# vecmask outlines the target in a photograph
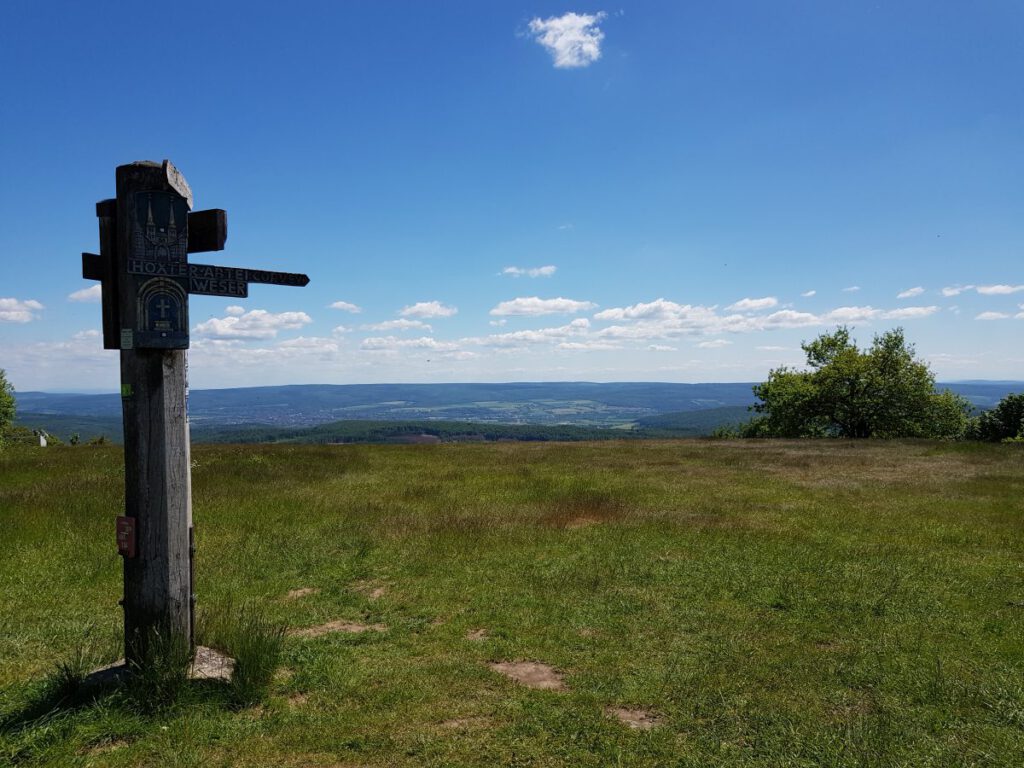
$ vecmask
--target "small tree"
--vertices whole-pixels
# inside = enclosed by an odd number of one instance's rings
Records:
[[[15,413],[14,387],[8,382],[4,369],[0,369],[0,449],[3,446],[7,432],[13,424]]]
[[[754,393],[760,401],[753,409],[761,414],[743,432],[751,436],[802,437],[832,436],[856,438],[935,437],[950,439],[961,437],[967,425],[968,402],[951,392],[936,393],[934,377],[927,364],[916,359],[914,348],[905,341],[902,329],[896,329],[875,337],[869,350],[860,351],[846,327],[803,344],[809,370],[801,371],[783,367],[770,372],[768,381],[754,386]]]
[[[1011,393],[1002,399],[996,407],[979,415],[976,419],[972,420],[969,432],[970,437],[976,439],[995,442],[1024,436],[1024,393],[1015,394]]]

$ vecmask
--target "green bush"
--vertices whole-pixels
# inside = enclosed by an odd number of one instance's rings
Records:
[[[968,430],[969,437],[979,440],[994,442],[1006,441],[1024,437],[1024,393],[1011,393],[1005,397],[992,409],[981,414],[972,421]]]

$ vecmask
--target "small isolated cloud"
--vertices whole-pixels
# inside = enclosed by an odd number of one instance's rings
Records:
[[[778,300],[774,297],[765,297],[761,298],[744,298],[727,307],[726,310],[741,311],[757,311],[774,307],[778,305]]]
[[[538,316],[552,314],[571,314],[592,309],[598,306],[592,302],[572,300],[560,297],[552,299],[542,299],[538,297],[520,297],[512,300],[501,302],[489,312],[493,316],[508,316],[512,315],[531,316]]]
[[[921,295],[925,290],[922,286],[917,286],[903,291],[897,294],[897,299],[903,299],[912,298]]]
[[[732,344],[732,342],[724,339],[716,339],[700,342],[697,346],[703,349],[718,349]]]
[[[816,294],[816,290],[812,289],[801,293],[800,295],[805,298],[812,297]]]
[[[102,286],[98,283],[89,287],[78,290],[68,295],[68,300],[73,302],[92,303],[100,302],[102,297]]]
[[[400,330],[410,330],[414,329],[423,331],[432,332],[432,326],[420,320],[411,320],[402,318],[374,324],[370,324],[361,326],[363,330],[381,331]]]
[[[551,54],[556,68],[575,68],[586,67],[599,59],[601,55],[601,44],[605,35],[598,25],[607,15],[603,12],[592,14],[581,14],[569,12],[559,17],[552,17],[543,20],[538,17],[529,21],[529,29],[535,40]]]
[[[522,268],[514,266],[507,267],[503,269],[501,274],[514,277],[520,277],[525,276],[533,278],[540,277],[549,277],[556,273],[557,267],[553,265],[531,268]]]
[[[789,351],[787,347],[782,346],[768,345],[758,346],[755,348],[759,351]]]
[[[489,325],[495,327],[500,327],[505,326],[508,322],[506,318],[501,318],[489,321]]]
[[[352,303],[338,300],[329,305],[330,308],[355,314],[362,312],[362,308]]]
[[[989,321],[996,320],[1001,320],[1010,318],[1009,314],[1001,312],[987,311],[979,314],[974,318],[977,320]]]
[[[861,290],[859,286],[855,285],[853,286],[849,286],[842,289],[841,290],[848,293],[857,292]]]
[[[304,312],[298,311],[273,313],[260,309],[240,314],[230,314],[223,318],[212,318],[195,326],[194,332],[201,335],[223,340],[268,339],[275,337],[280,330],[293,330],[312,323],[312,318]],[[228,310],[237,310],[232,307]]]
[[[336,336],[344,335],[344,334],[352,332],[353,328],[348,326],[338,325],[332,329],[332,334]]]
[[[960,286],[959,284],[954,286],[948,286],[941,289],[941,292],[944,297],[951,297],[959,295],[964,292],[974,289],[973,285]]]
[[[236,305],[233,305],[226,307],[225,312],[228,316],[235,316],[235,317],[244,315],[245,311],[244,307]]]
[[[996,285],[977,286],[976,290],[979,294],[986,295],[1008,295],[1024,291],[1024,285],[1016,285],[998,284]]]
[[[72,337],[72,339],[77,341],[95,339],[101,336],[100,330],[90,329],[77,332]]]
[[[420,302],[405,307],[398,313],[403,317],[434,318],[441,318],[453,316],[458,312],[457,308],[445,305],[438,301],[432,301],[428,302]]]
[[[648,350],[658,352],[673,352],[678,351],[676,347],[670,346],[668,345],[652,344],[648,346]]]
[[[939,311],[939,307],[933,305],[927,306],[909,307],[882,312],[881,319],[910,319],[927,317],[932,315]]]
[[[44,305],[37,301],[31,299],[22,301],[14,298],[0,298],[0,322],[27,323],[38,318],[38,312],[44,309]]]

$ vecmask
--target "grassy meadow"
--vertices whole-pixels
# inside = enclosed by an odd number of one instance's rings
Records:
[[[1019,766],[1024,764],[1024,452],[1017,446],[925,443],[625,441],[575,444],[511,443],[420,446],[196,446],[193,457],[197,597],[207,618],[244,604],[291,628],[270,693],[257,706],[230,706],[216,686],[196,686],[174,705],[145,711],[114,695],[45,712],[59,664],[97,665],[119,656],[121,569],[114,542],[114,519],[122,505],[121,452],[116,446],[21,450],[0,453],[0,766]],[[562,689],[538,690],[505,677],[490,664],[518,661],[548,664]],[[615,710],[643,710],[651,729],[635,729],[619,721]]]

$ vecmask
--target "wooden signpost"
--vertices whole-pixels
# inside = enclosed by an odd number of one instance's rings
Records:
[[[188,253],[222,250],[228,234],[225,210],[192,211],[193,194],[181,173],[167,160],[162,163],[143,161],[116,168],[116,198],[97,203],[101,254],[82,254],[83,277],[101,281],[104,349],[120,349],[125,463],[125,511],[117,520],[117,541],[124,568],[124,620],[126,661],[135,668],[147,664],[157,643],[169,647],[182,642],[194,650],[193,552],[189,430],[187,414],[187,350],[189,346],[188,294],[199,294],[246,298],[250,282],[305,287],[310,278],[300,274],[188,263]]]

